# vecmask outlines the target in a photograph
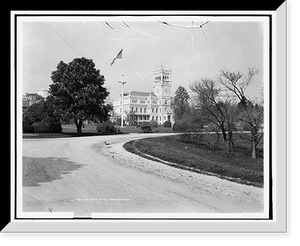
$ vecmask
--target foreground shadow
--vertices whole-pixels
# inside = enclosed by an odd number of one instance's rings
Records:
[[[22,181],[23,186],[27,187],[31,187],[40,186],[40,183],[45,182],[50,182],[54,180],[58,180],[63,178],[63,175],[69,174],[71,172],[77,170],[83,166],[83,164],[74,163],[64,158],[59,158],[49,157],[45,158],[39,157],[29,157],[25,156],[21,159],[23,160]]]

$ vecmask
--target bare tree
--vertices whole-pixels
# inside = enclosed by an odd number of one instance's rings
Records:
[[[251,104],[252,106],[248,106],[246,110],[242,108],[239,115],[239,119],[243,122],[244,122],[247,128],[249,128],[251,135],[248,139],[248,137],[240,136],[240,137],[249,141],[250,141],[251,145],[251,154],[253,159],[257,159],[256,158],[257,147],[263,136],[263,122],[264,110],[263,106],[256,103],[249,101],[249,105]]]
[[[221,96],[221,88],[216,85],[216,82],[211,79],[206,78],[202,78],[194,82],[190,85],[190,89],[194,94],[194,100],[197,107],[201,109],[203,119],[215,125],[221,132],[225,143],[229,152],[231,152],[234,147],[233,132],[234,128],[235,116],[235,106],[231,99],[227,97]]]
[[[256,148],[263,136],[263,106],[256,103],[255,106],[253,99],[247,98],[245,92],[248,87],[252,82],[252,78],[259,72],[255,67],[251,68],[248,68],[248,72],[245,76],[239,72],[230,72],[227,70],[220,70],[220,74],[218,78],[219,83],[228,91],[232,93],[239,101],[238,105],[239,113],[239,120],[245,123],[248,128],[250,128],[251,136],[248,140],[251,142],[251,146],[252,158],[256,160]],[[245,137],[240,136],[244,139]]]

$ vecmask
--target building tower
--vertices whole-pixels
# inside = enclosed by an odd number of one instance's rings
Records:
[[[170,70],[164,69],[163,65],[161,65],[161,69],[153,71],[153,91],[154,93],[158,98],[159,111],[161,119],[161,123],[162,123],[167,120],[172,121],[172,116],[171,118],[172,113],[171,106],[171,96],[172,76],[171,78],[172,72],[170,68]]]

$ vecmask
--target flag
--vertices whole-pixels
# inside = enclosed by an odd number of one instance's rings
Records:
[[[112,66],[116,59],[122,59],[122,56],[123,48],[122,48],[117,55],[113,60],[110,65]]]

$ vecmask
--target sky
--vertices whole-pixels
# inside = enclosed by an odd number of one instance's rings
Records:
[[[20,27],[22,38],[21,42],[22,64],[20,70],[22,74],[23,94],[27,92],[35,92],[40,89],[47,89],[52,82],[50,78],[51,72],[55,70],[57,65],[61,60],[67,63],[71,62],[74,58],[83,57],[93,60],[100,72],[105,78],[104,86],[108,88],[112,98],[117,97],[121,90],[119,82],[122,78],[122,73],[126,82],[124,91],[143,91],[148,92],[152,91],[153,71],[159,69],[163,65],[165,69],[172,69],[172,96],[180,85],[188,89],[190,83],[202,77],[216,79],[221,69],[227,69],[234,72],[239,71],[245,75],[249,67],[256,67],[260,73],[254,77],[252,85],[246,90],[249,97],[258,97],[263,84],[268,82],[264,73],[268,71],[266,55],[268,47],[264,41],[266,37],[265,32],[268,28],[263,18],[255,18],[203,16],[185,17],[166,16],[150,17],[138,16],[134,18],[126,16],[108,17],[70,18],[31,18],[24,21]],[[201,28],[189,29],[166,25],[159,21],[164,21],[170,24],[187,26],[198,25],[210,21]],[[123,47],[123,58],[118,60],[111,66],[111,62]]]

